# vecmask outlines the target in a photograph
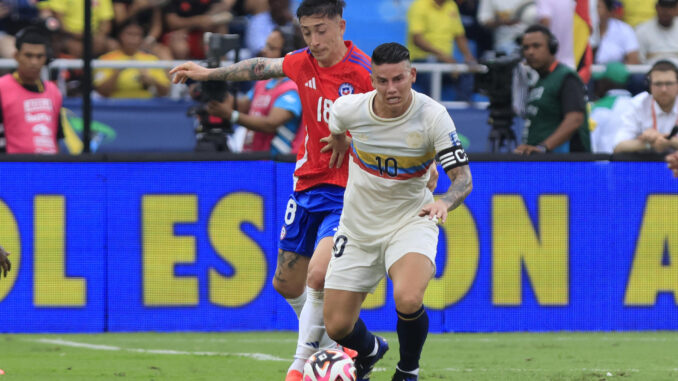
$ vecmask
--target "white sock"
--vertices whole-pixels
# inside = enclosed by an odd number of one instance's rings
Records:
[[[299,297],[293,298],[287,298],[285,299],[293,309],[294,310],[297,317],[298,318],[299,318],[303,307],[307,298],[307,294],[306,287],[303,292]]]
[[[303,372],[303,366],[307,359],[320,348],[321,337],[326,336],[323,318],[323,308],[324,290],[315,290],[307,287],[307,297],[299,319],[299,333],[296,353],[295,354],[295,360],[289,370],[295,369]],[[335,348],[337,343],[332,342]]]

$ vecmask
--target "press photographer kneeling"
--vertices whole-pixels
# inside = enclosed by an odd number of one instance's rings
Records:
[[[209,115],[215,116],[230,121],[232,125],[238,124],[248,129],[243,146],[242,152],[268,151],[273,155],[291,153],[294,140],[300,127],[302,111],[296,84],[286,77],[257,81],[246,97],[238,97],[236,106],[234,108],[235,98],[229,93],[223,101],[208,101],[206,109]],[[290,52],[301,48],[305,45],[297,27],[291,25],[287,27],[278,27],[268,37],[264,48],[258,55],[268,58],[279,58]]]

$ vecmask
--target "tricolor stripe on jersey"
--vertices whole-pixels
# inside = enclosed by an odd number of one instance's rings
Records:
[[[410,178],[423,176],[428,170],[435,158],[435,151],[430,151],[421,156],[399,156],[395,157],[382,154],[375,154],[358,150],[352,143],[352,155],[354,162],[367,172],[376,176],[396,180],[405,180]]]

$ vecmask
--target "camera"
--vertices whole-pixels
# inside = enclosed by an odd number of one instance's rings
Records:
[[[207,103],[211,101],[223,102],[226,98],[228,92],[235,92],[227,81],[206,81],[196,83],[191,92],[193,99],[197,101],[197,105],[189,108],[187,115],[196,117],[197,123],[195,128],[196,140],[195,151],[209,152],[218,151],[229,151],[226,137],[234,131],[230,121],[207,114]],[[236,34],[219,34],[207,32],[204,36],[206,48],[206,66],[211,69],[220,67],[222,57],[231,50],[235,51],[234,63],[239,61],[240,36]]]
[[[475,79],[476,91],[487,96],[489,100],[489,117],[488,122],[492,128],[488,137],[488,148],[490,152],[515,149],[516,139],[515,134],[512,128],[513,119],[516,115],[513,108],[512,95],[513,73],[514,69],[523,58],[517,54],[505,55],[497,54],[479,62],[488,68],[487,73],[477,74]]]

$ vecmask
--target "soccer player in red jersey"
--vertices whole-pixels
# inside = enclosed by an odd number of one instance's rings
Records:
[[[287,76],[297,84],[302,104],[303,118],[306,130],[306,139],[298,154],[294,175],[294,189],[286,208],[279,246],[278,262],[273,281],[274,288],[288,301],[299,317],[299,339],[294,362],[289,368],[286,381],[301,380],[305,360],[319,348],[337,346],[326,335],[323,322],[323,294],[325,275],[331,255],[334,234],[338,226],[343,204],[343,195],[348,175],[347,165],[342,158],[351,143],[349,139],[341,150],[323,149],[330,134],[328,124],[332,104],[339,96],[372,90],[370,75],[370,58],[352,43],[343,39],[346,23],[342,16],[345,4],[344,0],[304,0],[297,9],[297,16],[307,48],[293,52],[280,59],[260,58],[248,59],[223,68],[208,69],[190,61],[171,69],[174,83],[184,83],[187,79],[202,80],[248,81]],[[329,168],[331,162],[344,163],[337,168]]]

